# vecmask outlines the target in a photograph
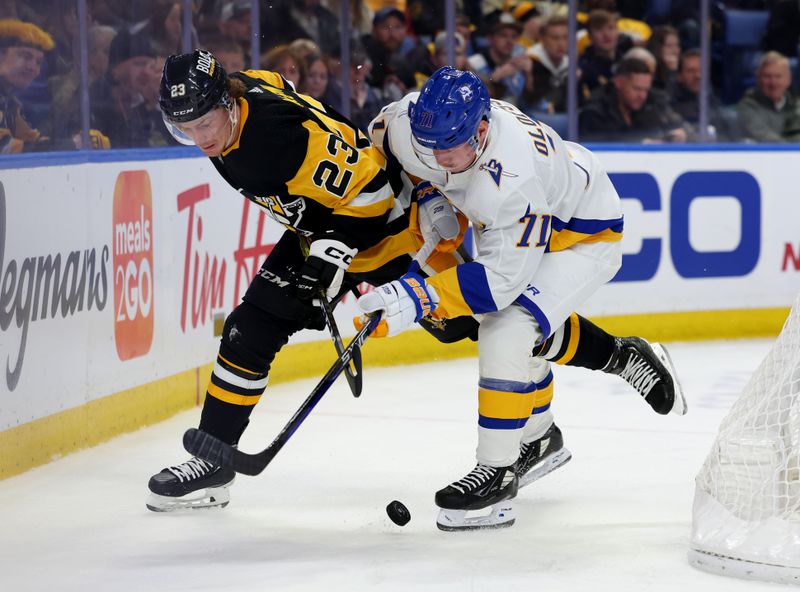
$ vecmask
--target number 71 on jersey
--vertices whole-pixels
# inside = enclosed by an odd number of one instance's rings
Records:
[[[545,214],[540,216],[530,211],[530,205],[528,205],[526,212],[519,220],[519,223],[524,225],[524,229],[518,242],[515,247],[524,248],[530,247],[531,235],[538,236],[533,232],[538,221],[539,223],[538,239],[534,245],[536,247],[543,247],[547,245],[550,231],[550,224],[552,216]]]

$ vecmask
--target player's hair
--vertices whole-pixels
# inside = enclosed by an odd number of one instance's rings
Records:
[[[237,78],[229,77],[226,82],[229,95],[233,99],[237,99],[242,97],[247,93],[247,88],[243,81]]]

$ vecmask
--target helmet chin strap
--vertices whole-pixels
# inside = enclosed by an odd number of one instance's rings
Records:
[[[227,109],[229,120],[231,127],[231,131],[223,149],[226,150],[231,146],[232,146],[236,139],[239,131],[239,105],[237,99],[231,99],[231,106]]]

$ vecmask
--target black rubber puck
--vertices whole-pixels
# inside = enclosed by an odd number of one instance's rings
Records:
[[[393,500],[387,505],[386,510],[388,516],[394,523],[400,526],[406,525],[411,519],[410,513],[407,507],[399,501]]]

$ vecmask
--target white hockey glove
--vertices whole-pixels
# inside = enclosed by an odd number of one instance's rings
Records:
[[[318,238],[311,243],[307,259],[300,271],[297,283],[297,295],[301,300],[308,301],[318,297],[320,289],[324,289],[328,299],[334,298],[340,291],[345,271],[348,267],[359,250],[350,247],[335,238]]]
[[[449,240],[454,239],[459,235],[460,229],[459,222],[455,212],[445,196],[428,182],[424,180],[415,187],[417,193],[418,219],[421,232],[426,243],[431,242],[436,245],[440,240]]]
[[[378,311],[383,311],[382,319],[372,336],[376,337],[394,336],[429,314],[435,309],[439,299],[433,287],[426,284],[425,280],[420,275],[413,273],[407,273],[398,280],[379,286],[373,291],[360,297],[357,302],[360,309],[366,313]],[[357,317],[355,321],[356,327],[365,321]]]

